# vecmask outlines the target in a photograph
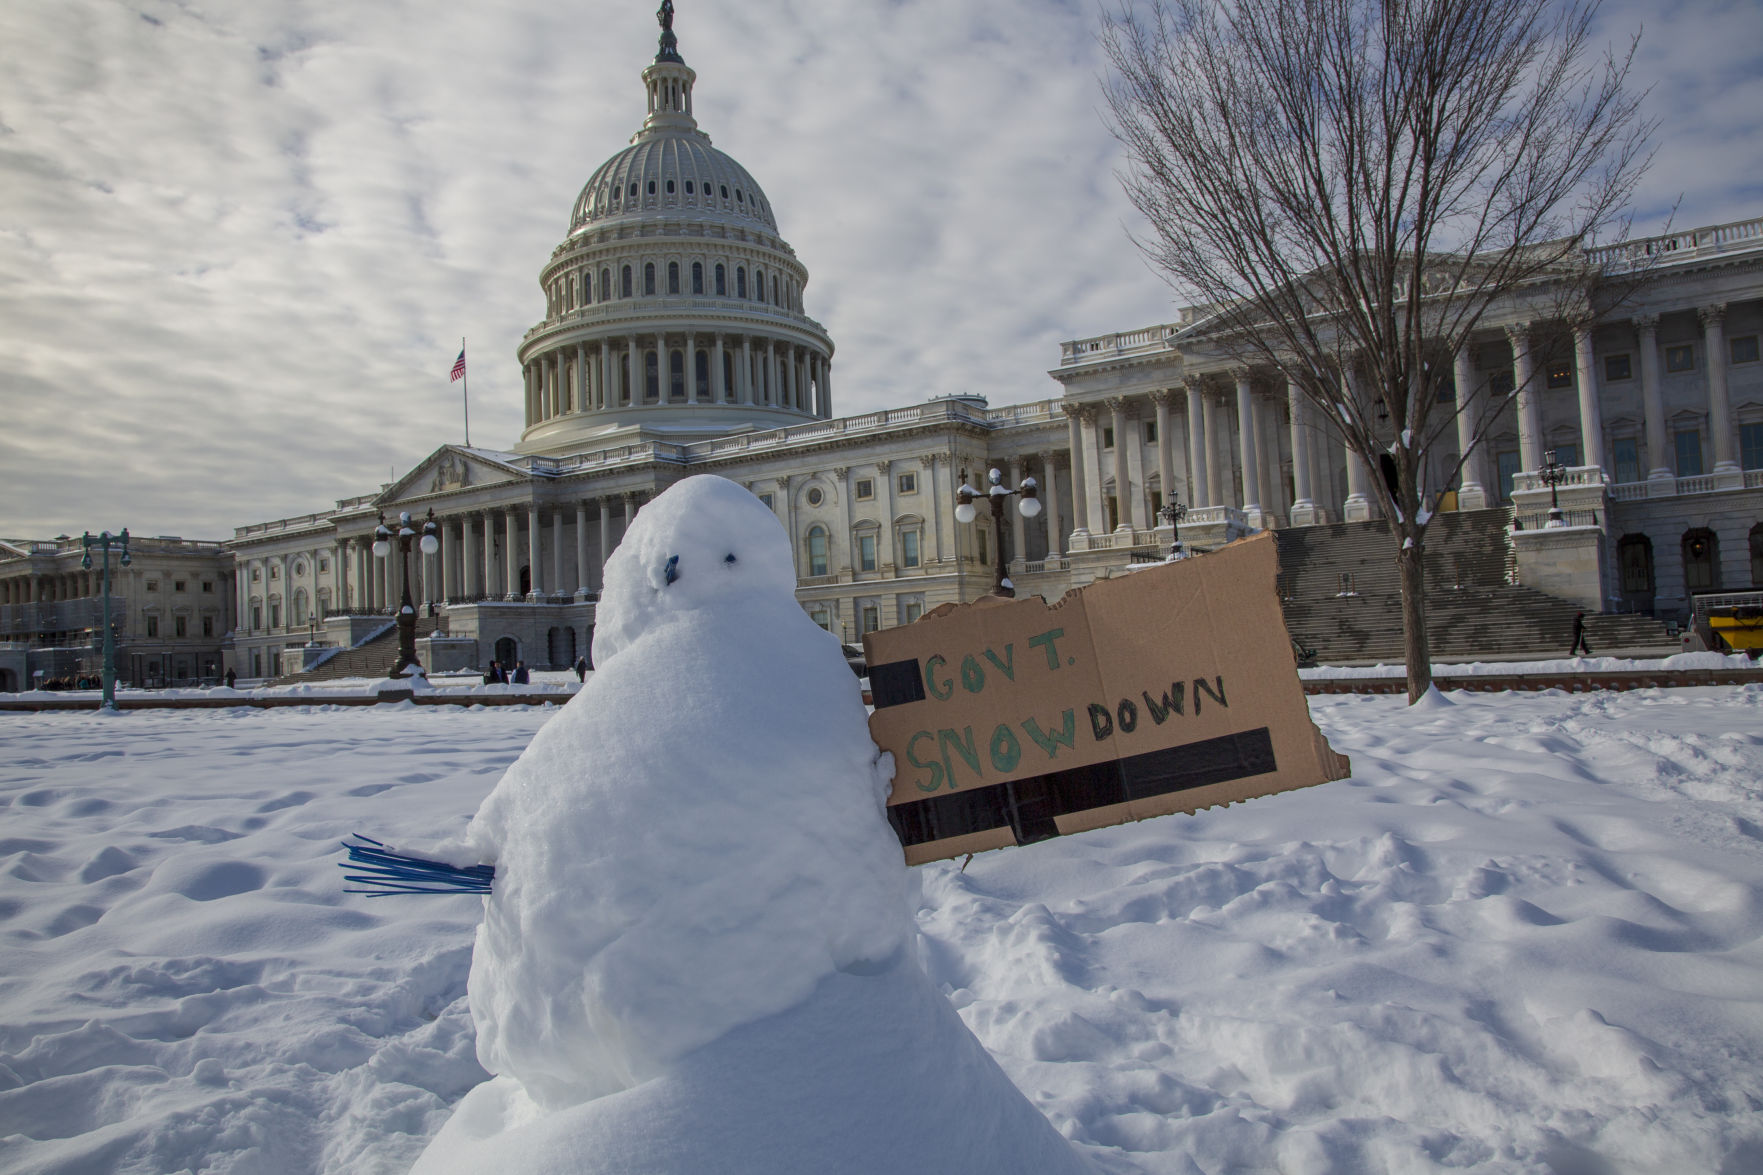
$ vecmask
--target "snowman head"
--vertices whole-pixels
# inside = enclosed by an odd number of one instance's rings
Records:
[[[774,513],[742,486],[716,475],[697,475],[677,483],[643,507],[606,566],[603,591],[597,612],[593,652],[596,665],[602,665],[653,625],[683,612],[733,607],[755,596],[793,602],[795,579],[789,538]]]

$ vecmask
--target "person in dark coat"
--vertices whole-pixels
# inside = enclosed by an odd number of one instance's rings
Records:
[[[588,664],[585,657],[579,657],[573,668],[577,674],[579,682],[585,682],[585,675],[588,668]]]
[[[512,677],[512,684],[530,684],[530,679],[529,672],[526,667],[523,660],[517,660]]]
[[[1570,647],[1569,656],[1573,656],[1582,651],[1587,656],[1593,655],[1585,636],[1585,614],[1582,610],[1576,614],[1573,630],[1573,643]]]
[[[225,684],[227,688],[231,689],[235,688],[236,678],[236,673],[233,667],[228,667],[225,674]]]
[[[496,660],[492,660],[483,676],[483,682],[487,685],[502,683],[505,679],[499,664]]]

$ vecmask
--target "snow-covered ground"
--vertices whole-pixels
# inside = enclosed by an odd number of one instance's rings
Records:
[[[1356,1171],[1751,1172],[1763,1161],[1763,686],[1586,694],[1452,694],[1407,710],[1396,696],[1317,696],[1311,713],[1355,769],[1350,779],[1222,810],[1162,819],[921,868],[920,949],[926,968],[982,1041],[1052,1122],[1113,1172]],[[432,840],[457,832],[554,707],[425,708],[402,706],[0,715],[0,1172],[402,1173],[478,1080],[464,990],[478,898],[365,898],[341,893],[338,841],[356,829],[385,839]]]

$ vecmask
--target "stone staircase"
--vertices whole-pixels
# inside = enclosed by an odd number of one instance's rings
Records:
[[[344,678],[384,678],[396,661],[398,652],[397,626],[393,624],[382,632],[350,648],[342,650],[308,671],[276,678],[270,685],[307,684]],[[419,616],[416,622],[416,637],[420,639],[435,632],[439,623],[438,619]]]
[[[1440,513],[1429,526],[1425,559],[1426,611],[1434,661],[1540,659],[1566,656],[1578,604],[1511,583],[1516,558],[1509,538],[1510,512],[1505,509]],[[1387,520],[1284,529],[1278,532],[1281,597],[1289,632],[1302,645],[1316,650],[1318,663],[1401,662],[1404,656],[1396,543]],[[1661,656],[1679,651],[1679,645],[1657,620],[1629,613],[1587,615],[1587,640],[1596,654]]]

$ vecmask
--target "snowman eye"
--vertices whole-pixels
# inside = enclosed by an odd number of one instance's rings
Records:
[[[726,555],[725,560],[725,564],[733,564],[737,562],[736,556],[732,552]]]

